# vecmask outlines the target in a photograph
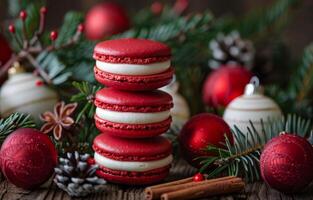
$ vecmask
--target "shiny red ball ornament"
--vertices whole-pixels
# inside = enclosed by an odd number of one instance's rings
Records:
[[[50,34],[50,38],[53,42],[54,41],[58,38],[58,32],[56,31],[52,31]]]
[[[203,113],[194,116],[184,125],[180,133],[178,138],[182,155],[189,164],[195,167],[200,168],[200,161],[195,159],[201,156],[207,156],[214,155],[212,152],[203,151],[205,150],[203,149],[209,145],[213,145],[222,148],[224,147],[223,142],[225,145],[225,133],[232,144],[233,142],[233,136],[229,127],[223,119],[219,116],[207,113]]]
[[[21,20],[24,21],[26,20],[27,16],[27,12],[25,10],[21,10],[23,11],[20,11],[19,15]]]
[[[24,189],[32,189],[40,185],[49,179],[52,174],[57,163],[57,152],[54,145],[48,136],[44,134],[37,130],[29,128],[20,128],[12,133],[7,137],[2,145],[0,152],[0,164],[2,172],[7,179],[9,181],[13,184]]]
[[[306,139],[299,136],[288,134],[284,134],[270,140],[265,146],[260,158],[260,169],[263,180],[271,187],[285,193],[291,193],[298,192],[305,188],[313,179],[313,149],[310,143]]]
[[[89,10],[86,16],[85,21],[85,33],[87,38],[91,40],[95,40],[102,39],[109,36],[122,32],[128,29],[130,25],[130,21],[128,16],[123,7],[113,2],[107,2],[101,3],[96,5]]]
[[[252,77],[252,73],[245,68],[240,66],[222,66],[216,70],[211,73],[206,79],[203,88],[202,94],[203,102],[208,106],[216,108],[221,107],[225,107],[234,99],[244,93],[244,88],[249,82]]]
[[[203,174],[199,173],[198,173],[194,175],[193,180],[195,182],[199,182],[205,180],[205,178]]]

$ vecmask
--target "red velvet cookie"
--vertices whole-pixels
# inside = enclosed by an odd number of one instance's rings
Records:
[[[170,110],[173,105],[171,96],[163,91],[156,90],[152,91],[130,92],[118,90],[111,88],[103,88],[96,93],[95,100],[96,109],[95,120],[97,128],[102,132],[110,134],[118,137],[139,138],[149,137],[159,135],[166,132],[169,129],[171,122]]]
[[[159,88],[166,85],[171,81],[174,71],[171,65],[170,59],[171,57],[171,51],[169,47],[162,43],[150,40],[142,39],[136,39],[128,38],[126,39],[110,40],[99,43],[95,46],[93,56],[96,61],[96,64],[94,70],[96,80],[105,85],[114,88],[122,90],[150,90]]]
[[[95,152],[94,159],[96,163],[100,166],[97,175],[110,182],[132,185],[143,185],[155,183],[160,181],[168,175],[172,160],[173,159],[171,154],[172,148],[170,141],[165,138],[160,136],[143,139],[130,139],[114,137],[104,133],[99,135],[94,139],[93,148]]]

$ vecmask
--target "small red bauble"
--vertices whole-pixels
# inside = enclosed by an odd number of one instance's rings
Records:
[[[195,182],[197,182],[205,180],[204,176],[202,175],[204,174],[198,173],[194,175],[193,180]]]
[[[124,9],[119,5],[115,3],[111,2],[102,3],[95,6],[89,10],[86,16],[85,21],[85,33],[87,38],[93,40],[101,39],[124,31],[128,29],[130,25],[129,19]]]
[[[20,11],[20,17],[22,21],[25,21],[27,17],[27,12],[25,10],[21,10],[23,11]]]
[[[32,189],[40,185],[49,179],[53,172],[54,167],[57,163],[57,152],[52,142],[48,136],[44,134],[37,130],[29,128],[20,128],[8,136],[4,142],[1,148],[0,153],[0,161],[2,172],[7,179],[12,183],[17,186],[26,189]]]
[[[58,32],[54,31],[53,30],[50,34],[50,38],[53,42],[54,41],[56,40],[58,36]]]
[[[180,147],[182,152],[182,156],[194,167],[200,167],[199,162],[201,161],[195,159],[201,156],[209,156],[214,154],[203,150],[209,145],[212,145],[223,148],[225,146],[220,143],[225,143],[225,134],[229,139],[232,144],[233,142],[233,137],[231,131],[229,127],[226,123],[221,117],[212,114],[206,113],[202,113],[204,114],[199,114],[193,117],[185,124],[180,133],[179,138]]]
[[[263,179],[267,184],[273,188],[286,193],[291,193],[298,192],[305,188],[313,179],[313,149],[310,143],[305,139],[301,137],[289,134],[284,134],[270,140],[265,146],[260,158],[260,166],[261,174]]]
[[[252,73],[247,70],[246,68],[238,66],[223,66],[218,69],[212,72],[207,78],[204,84],[202,94],[203,100],[206,105],[216,108],[220,107],[225,107],[235,98],[243,94],[245,87],[249,82],[252,77]]]

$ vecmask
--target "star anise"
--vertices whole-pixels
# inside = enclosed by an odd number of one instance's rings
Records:
[[[40,116],[41,120],[45,122],[45,124],[41,127],[41,131],[46,134],[53,132],[54,137],[56,140],[60,140],[64,131],[64,129],[68,129],[74,124],[74,120],[71,116],[71,115],[75,110],[77,106],[77,103],[72,103],[65,105],[66,104],[62,101],[57,103],[54,108],[54,113],[48,111],[44,113]]]

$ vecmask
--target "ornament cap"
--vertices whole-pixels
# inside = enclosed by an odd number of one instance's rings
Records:
[[[14,62],[12,66],[9,70],[9,72],[8,70],[9,76],[10,76],[22,73],[26,72],[25,71],[25,69],[21,66],[19,62]]]
[[[249,84],[246,85],[244,95],[251,96],[249,95],[258,94],[262,94],[264,93],[264,89],[260,84],[260,82],[258,78],[259,77],[253,76],[250,81]]]

